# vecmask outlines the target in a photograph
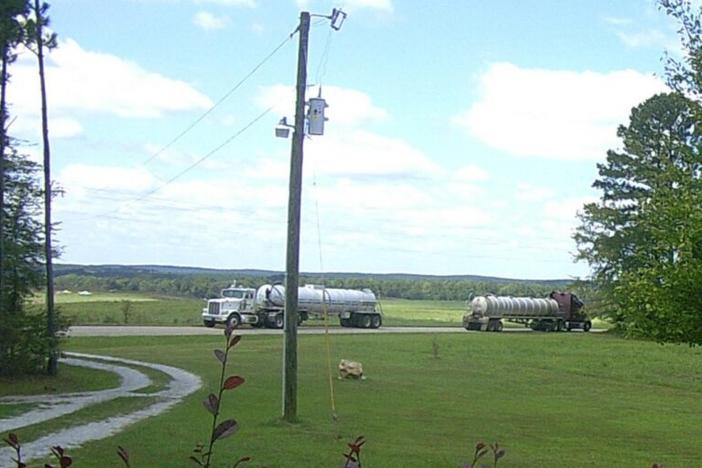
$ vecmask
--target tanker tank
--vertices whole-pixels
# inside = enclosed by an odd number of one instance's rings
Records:
[[[553,291],[547,298],[516,297],[487,295],[475,297],[471,302],[469,312],[464,315],[463,321],[464,327],[469,330],[503,331],[503,320],[522,324],[535,330],[552,331],[570,330],[578,328],[589,331],[592,323],[582,311],[583,304],[574,294]]]
[[[376,328],[380,326],[382,319],[376,308],[377,300],[375,294],[369,289],[358,290],[330,288],[314,285],[307,285],[298,288],[298,311],[306,317],[321,317],[325,314],[338,316],[342,326],[358,326],[364,328]],[[263,310],[278,309],[283,309],[285,304],[285,287],[281,285],[263,285],[256,291],[256,307]]]

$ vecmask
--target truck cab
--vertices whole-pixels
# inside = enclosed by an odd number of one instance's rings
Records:
[[[239,287],[234,284],[231,286],[221,290],[220,297],[215,299],[211,299],[207,301],[207,307],[203,308],[202,313],[202,319],[205,326],[209,327],[213,327],[218,323],[236,327],[243,323],[256,323],[258,319],[255,314],[254,309],[255,305],[254,300],[256,290],[252,288]]]

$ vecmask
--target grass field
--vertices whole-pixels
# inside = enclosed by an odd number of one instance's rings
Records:
[[[256,460],[248,466],[340,466],[345,443],[361,433],[369,440],[363,450],[364,467],[454,467],[470,460],[473,444],[479,440],[498,441],[508,449],[501,466],[580,467],[589,466],[646,467],[657,461],[668,468],[702,466],[702,427],[699,423],[702,405],[702,350],[625,340],[599,334],[494,334],[466,333],[440,335],[349,335],[332,337],[332,363],[342,358],[362,361],[368,379],[364,381],[334,381],[338,421],[332,420],[324,336],[301,336],[299,344],[299,424],[290,425],[280,422],[282,338],[278,337],[245,337],[233,355],[231,371],[248,379],[245,385],[227,395],[222,414],[235,417],[242,426],[238,433],[222,442],[216,455],[216,467],[250,454]],[[209,420],[201,402],[208,391],[204,389],[164,415],[134,425],[119,435],[72,452],[80,466],[120,466],[114,452],[118,444],[129,448],[134,466],[193,466],[187,459],[190,448],[207,437]],[[72,338],[67,344],[70,349],[164,363],[182,367],[202,376],[211,387],[217,379],[217,362],[210,351],[222,343],[219,337]]]
[[[197,299],[166,297],[154,297],[146,295],[132,295],[120,293],[101,293],[88,296],[79,296],[75,294],[57,296],[60,313],[74,325],[116,325],[121,324],[144,325],[201,325],[200,313],[206,302]],[[463,316],[466,311],[465,301],[449,301],[384,299],[379,303],[383,314],[383,323],[387,326],[461,326]],[[323,326],[323,319],[311,319],[306,322],[305,326]],[[596,328],[608,328],[610,324],[595,320],[594,324]],[[331,326],[339,326],[335,316],[330,319]],[[129,310],[125,316],[125,304],[129,302]],[[505,326],[523,327],[520,325],[505,323]]]
[[[60,313],[74,325],[119,324],[156,325],[201,325],[200,313],[205,304],[203,300],[184,298],[153,297],[145,295],[132,295],[121,293],[101,293],[88,296],[80,296],[76,294],[57,295]],[[465,303],[461,301],[429,301],[393,299],[385,299],[380,303],[384,317],[384,324],[388,326],[413,325],[435,326],[460,325],[465,311]],[[313,326],[322,324],[322,320],[308,320],[307,325]],[[125,318],[125,304],[129,302],[129,309]],[[338,321],[333,317],[331,323],[336,326]]]

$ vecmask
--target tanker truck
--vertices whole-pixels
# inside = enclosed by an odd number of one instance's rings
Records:
[[[285,286],[265,284],[257,289],[231,287],[222,290],[222,298],[208,300],[207,307],[203,309],[202,318],[205,326],[212,327],[217,323],[224,323],[234,327],[244,324],[250,324],[255,327],[282,328],[284,323]],[[342,327],[377,328],[382,325],[382,318],[377,309],[377,299],[370,289],[357,290],[328,288],[316,285],[306,285],[298,289],[298,324],[310,318],[322,318],[326,312],[329,316],[337,316]]]
[[[559,331],[577,329],[581,329],[587,332],[591,329],[591,322],[583,312],[583,302],[579,300],[575,294],[558,292],[554,291],[546,298],[492,296],[492,295],[475,297],[471,302],[469,312],[464,315],[463,322],[465,330],[503,331],[503,320],[520,323],[534,330],[549,331]]]

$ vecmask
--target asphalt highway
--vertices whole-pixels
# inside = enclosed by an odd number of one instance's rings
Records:
[[[181,336],[204,335],[222,335],[224,330],[222,327],[208,328],[202,326],[74,326],[69,329],[68,336]],[[383,327],[376,329],[366,329],[333,327],[329,329],[329,334],[390,334],[413,333],[482,333],[474,331],[469,332],[461,327]],[[246,326],[236,329],[235,333],[242,335],[283,335],[283,330],[252,328]],[[299,335],[316,335],[325,333],[325,329],[321,327],[303,327],[298,328]],[[533,332],[529,329],[520,327],[518,328],[505,328],[503,332]],[[593,329],[592,332],[602,331]],[[580,331],[575,331],[571,333],[580,333]]]

